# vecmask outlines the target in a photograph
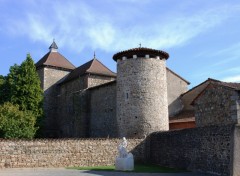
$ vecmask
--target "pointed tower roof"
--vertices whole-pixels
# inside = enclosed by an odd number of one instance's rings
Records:
[[[51,44],[49,48],[51,52],[51,50],[57,50],[58,48],[57,44],[56,44],[54,39],[53,38],[53,43]]]
[[[57,51],[58,48],[55,42],[54,40],[53,42],[49,48],[51,50],[46,54],[35,64],[37,69],[41,67],[47,66],[51,66],[56,67],[62,69],[71,70],[75,69],[75,66],[63,56]]]
[[[71,72],[61,83],[62,84],[75,79],[84,74],[89,73],[97,75],[99,75],[111,77],[116,77],[116,73],[113,72],[104,65],[97,59],[94,57],[93,59],[86,63],[80,66]]]

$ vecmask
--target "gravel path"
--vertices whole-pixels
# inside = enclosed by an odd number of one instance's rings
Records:
[[[54,169],[56,168],[50,168],[46,169],[42,168],[35,168],[31,169],[4,169],[0,170],[0,176],[129,176],[127,175],[132,176],[207,176],[206,174],[186,173],[169,173],[171,174],[165,173],[132,173],[114,172],[94,171],[85,171],[75,170],[60,168]]]

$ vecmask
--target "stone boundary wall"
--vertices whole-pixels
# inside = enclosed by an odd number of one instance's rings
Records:
[[[167,132],[160,132],[152,133],[150,137],[150,161],[151,163],[169,167],[186,169],[191,171],[207,173],[215,174],[220,175],[232,175],[233,167],[233,144],[236,139],[234,139],[234,125],[227,125],[223,126],[213,126],[180,130],[173,131]],[[239,160],[239,157],[235,160]],[[240,133],[236,133],[239,135]]]
[[[133,153],[135,162],[150,163],[168,167],[181,168],[191,171],[215,174],[217,175],[236,176],[240,176],[239,162],[240,164],[240,137],[240,125],[225,125],[223,126],[212,126],[172,131],[164,132],[157,132],[153,133],[144,139],[128,139],[128,151]],[[122,139],[113,138],[111,139],[47,139],[25,140],[8,140],[0,139],[0,168],[16,168],[39,167],[60,167],[83,166],[113,165],[116,157],[118,153],[117,148]]]
[[[113,165],[116,157],[118,153],[117,148],[122,139],[59,139],[55,140],[53,139],[25,140],[8,140],[0,139],[0,168],[15,168],[38,167],[60,167],[83,166],[90,166],[109,165]],[[135,161],[143,162],[145,159],[145,145],[142,139],[128,139],[128,151],[131,151],[133,153]]]

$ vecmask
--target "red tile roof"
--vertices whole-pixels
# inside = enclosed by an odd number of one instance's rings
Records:
[[[155,57],[156,56],[161,56],[159,57],[167,59],[169,58],[169,54],[166,52],[160,50],[150,49],[152,48],[138,47],[140,48],[135,48],[119,52],[113,55],[113,58],[116,62],[118,58],[119,59],[122,59],[122,57],[132,58],[133,55],[141,55],[139,56],[151,55]]]
[[[37,69],[43,66],[50,66],[66,69],[72,70],[75,69],[75,66],[70,62],[63,56],[60,53],[56,52],[49,52],[41,58],[35,65],[36,65]]]
[[[113,72],[104,65],[98,60],[94,58],[95,59],[93,59],[86,63],[73,70],[60,84],[62,84],[77,78],[78,77],[86,73],[91,73],[91,74],[107,76],[112,77],[116,77],[116,73]]]

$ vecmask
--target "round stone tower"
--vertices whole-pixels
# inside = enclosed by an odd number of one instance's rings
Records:
[[[155,131],[164,131],[169,130],[168,110],[167,89],[166,67],[165,62],[169,56],[167,52],[146,48],[140,47],[116,53],[113,58],[117,63],[117,119],[119,134],[120,137],[143,137]]]

